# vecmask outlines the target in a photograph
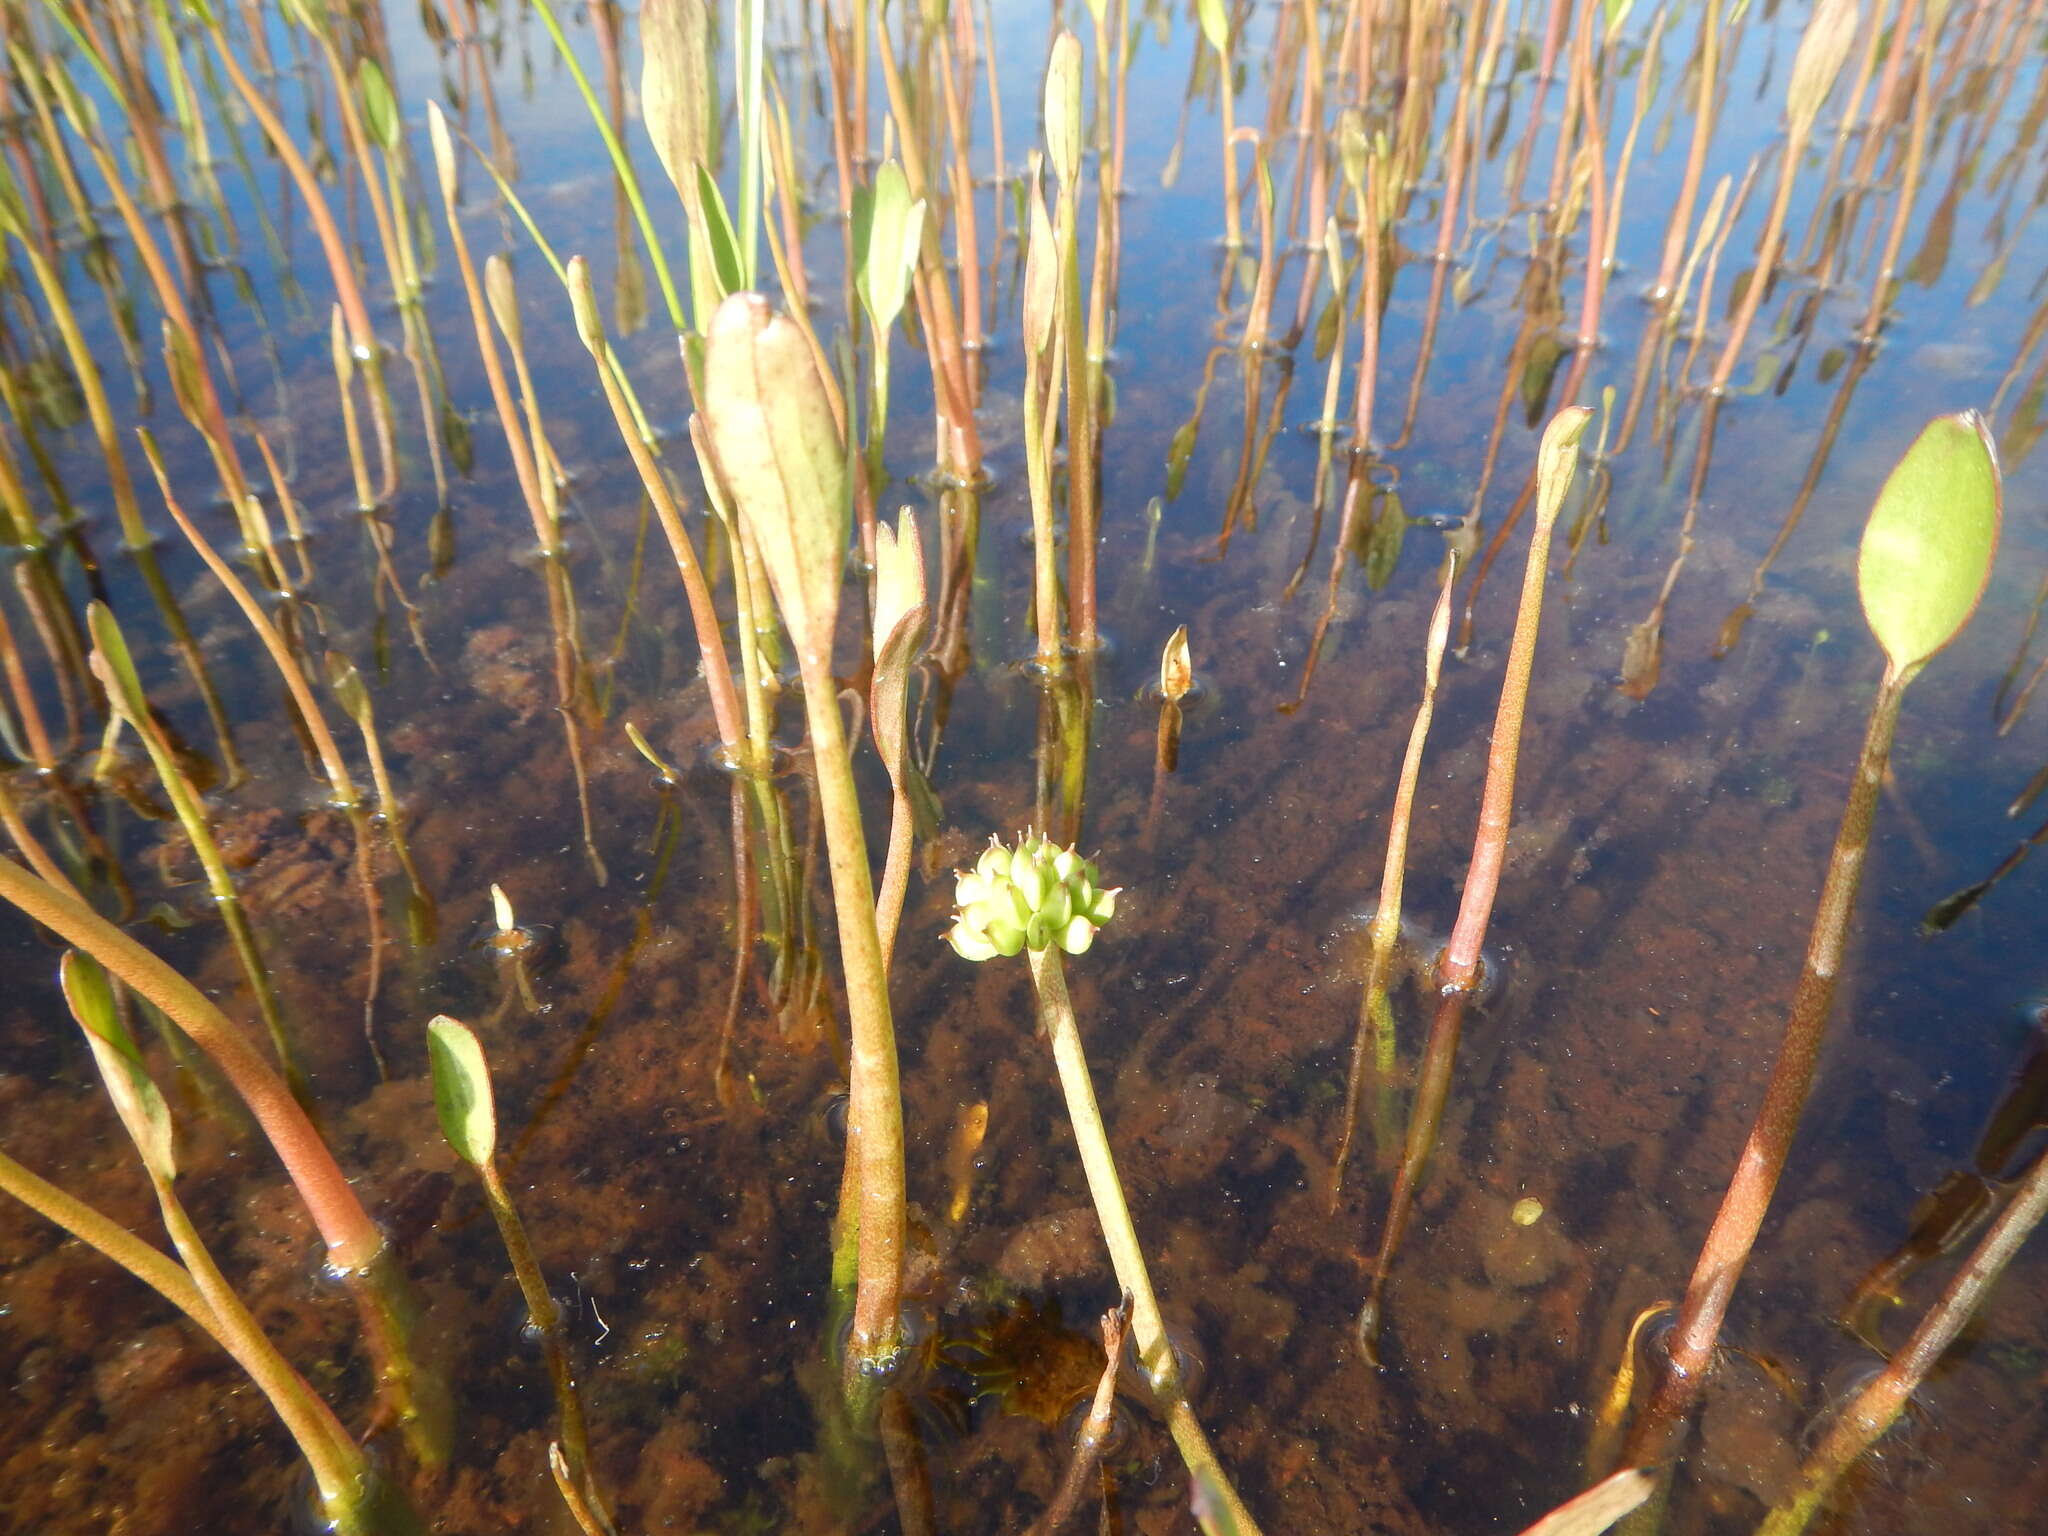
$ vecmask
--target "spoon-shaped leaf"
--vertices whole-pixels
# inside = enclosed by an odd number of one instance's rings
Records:
[[[706,338],[702,415],[716,472],[755,537],[780,609],[796,641],[819,658],[828,657],[835,623],[850,519],[849,482],[837,424],[807,343],[791,319],[774,313],[762,295],[749,292],[729,296],[716,310]]]
[[[708,161],[713,131],[713,113],[708,15],[702,0],[645,0],[639,13],[643,55],[641,86],[642,114],[658,155],[685,204],[695,201],[697,169]]]
[[[1043,357],[1050,343],[1055,315],[1058,281],[1058,259],[1054,231],[1043,200],[1039,174],[1041,161],[1034,151],[1028,178],[1029,228],[1022,308],[1026,344],[1033,356]]]
[[[494,1156],[496,1128],[491,1081],[482,1048],[471,1030],[459,1021],[444,1015],[433,1018],[428,1027],[428,1042],[436,1108],[445,1136],[455,1151],[473,1166],[482,1167]]]
[[[925,572],[917,518],[910,507],[904,506],[896,529],[881,521],[876,528],[875,565],[875,598],[872,639],[874,666],[870,706],[877,746],[893,784],[902,782],[907,761],[907,694],[910,666],[927,628],[929,612]]]
[[[373,139],[388,153],[395,153],[401,143],[402,127],[398,106],[387,78],[375,60],[363,59],[358,71],[358,88],[365,120]]]
[[[1968,411],[1932,421],[1893,469],[1879,493],[1863,536],[1858,568],[1859,591],[1868,624],[1887,654],[1892,674],[1904,679],[1957,636],[1974,612],[1988,581],[2002,518],[2002,477],[1986,422],[1976,411]]]
[[[1043,109],[1048,158],[1058,181],[1064,186],[1074,185],[1079,174],[1082,128],[1081,49],[1072,32],[1063,30],[1053,44],[1045,82]]]
[[[877,334],[885,337],[901,313],[906,291],[917,262],[926,207],[922,199],[913,200],[902,167],[893,158],[879,167],[872,186],[857,189],[854,204],[854,247],[857,254],[856,289]]]

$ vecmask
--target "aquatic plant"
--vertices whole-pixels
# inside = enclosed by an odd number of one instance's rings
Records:
[[[0,897],[93,959],[149,1003],[212,1059],[244,1102],[294,1183],[325,1244],[329,1268],[346,1282],[354,1295],[382,1392],[422,1461],[430,1466],[445,1454],[446,1425],[439,1383],[416,1363],[409,1345],[414,1309],[409,1287],[386,1242],[297,1098],[233,1024],[193,985],[145,947],[86,905],[76,894],[51,884],[0,856]]]
[[[1819,1512],[1842,1477],[1898,1420],[1922,1384],[1961,1332],[2028,1236],[2048,1213],[2048,1152],[2037,1156],[2018,1189],[1907,1340],[1836,1418],[1801,1468],[1796,1487],[1774,1507],[1758,1529],[1758,1536],[1798,1536]]]
[[[219,1268],[175,1190],[178,1169],[175,1132],[168,1107],[120,1019],[114,993],[104,972],[91,960],[69,950],[62,963],[62,986],[68,1003],[89,1044],[110,1101],[136,1149],[190,1286],[158,1284],[158,1288],[205,1328],[251,1377],[286,1427],[312,1472],[322,1517],[339,1536],[404,1536],[421,1528],[400,1494],[380,1476],[325,1402],[281,1355]],[[136,1271],[148,1284],[152,1263]]]
[[[1624,1457],[1637,1466],[1665,1460],[1710,1369],[1721,1325],[1782,1172],[1813,1080],[1854,911],[1879,795],[1906,688],[1969,621],[1988,582],[2002,517],[2002,479],[1987,425],[1974,411],[1932,421],[1894,467],[1875,500],[1859,549],[1858,582],[1864,616],[1887,659],[1823,885],[1808,948],[1764,1097],[1691,1276],[1652,1397],[1631,1429]]]
[[[1592,411],[1575,405],[1553,416],[1537,449],[1538,502],[1518,610],[1491,741],[1477,832],[1453,931],[1434,968],[1438,992],[1402,1153],[1366,1298],[1358,1318],[1357,1337],[1367,1356],[1378,1364],[1386,1285],[1411,1216],[1415,1190],[1434,1145],[1448,1095],[1464,1015],[1480,984],[1484,941],[1506,855],[1523,721],[1533,669],[1552,532],[1574,475],[1579,442]]]
[[[904,1243],[904,1162],[898,1069],[886,967],[858,799],[831,663],[851,505],[844,445],[808,346],[796,328],[755,293],[735,293],[721,304],[706,336],[701,404],[706,478],[716,480],[754,540],[797,655],[828,852],[850,1023],[851,1072],[846,1156],[858,1203],[841,1209],[834,1264],[835,1287],[853,1290],[852,1330],[846,1352],[849,1392],[889,1370],[901,1352],[899,1303]]]
[[[883,524],[876,529],[874,605],[872,620],[869,714],[876,747],[891,784],[891,813],[887,849],[877,900],[876,921],[884,971],[890,966],[908,887],[917,820],[918,770],[909,755],[909,687],[912,664],[929,628],[929,614],[920,526],[912,509],[904,507],[894,530]]]
[[[1391,1137],[1397,1026],[1388,996],[1400,926],[1410,826],[1423,752],[1432,722],[1443,652],[1448,638],[1451,600],[1458,564],[1455,553],[1446,558],[1443,580],[1425,641],[1423,689],[1400,770],[1390,818],[1382,878],[1369,930],[1371,949],[1348,1073],[1342,1129],[1329,1176],[1329,1205],[1335,1214],[1370,1075],[1379,1088],[1374,1125],[1376,1138]]]
[[[1014,848],[993,839],[972,870],[958,873],[954,914],[946,940],[961,957],[974,962],[1026,953],[1031,969],[1041,1026],[1049,1040],[1090,1192],[1120,1286],[1130,1299],[1131,1325],[1141,1369],[1195,1486],[1190,1503],[1208,1536],[1256,1536],[1257,1527],[1228,1479],[1187,1399],[1173,1342],[1167,1334],[1096,1101],[1078,1023],[1067,988],[1061,956],[1084,954],[1116,910],[1118,890],[1101,888],[1096,868],[1071,848],[1059,849],[1041,834],[1023,833]]]
[[[497,1118],[488,1063],[476,1034],[459,1021],[442,1014],[428,1023],[427,1034],[437,1116],[450,1147],[478,1173],[488,1206],[512,1264],[532,1328],[540,1341],[556,1403],[560,1442],[553,1448],[566,1468],[564,1494],[585,1529],[608,1533],[612,1526],[589,1467],[589,1447],[583,1411],[569,1363],[561,1311],[548,1288],[524,1227],[497,1165]]]

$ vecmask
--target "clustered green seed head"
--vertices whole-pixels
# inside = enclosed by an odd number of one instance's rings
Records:
[[[1054,945],[1075,956],[1088,950],[1096,931],[1114,915],[1118,889],[1100,889],[1097,867],[1070,848],[1061,849],[1040,834],[1026,833],[1014,850],[993,839],[972,869],[957,873],[955,918],[946,938],[959,955],[973,962],[997,956],[1013,956],[1026,948],[1041,952]]]

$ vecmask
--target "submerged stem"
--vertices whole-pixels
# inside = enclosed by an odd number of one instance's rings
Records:
[[[1137,1343],[1140,1363],[1160,1411],[1194,1482],[1193,1504],[1198,1521],[1209,1536],[1257,1536],[1258,1528],[1237,1494],[1186,1399],[1178,1362],[1167,1333],[1116,1169],[1092,1083],[1058,947],[1028,950],[1041,1024],[1049,1037],[1089,1188],[1119,1284],[1131,1299],[1131,1328]]]

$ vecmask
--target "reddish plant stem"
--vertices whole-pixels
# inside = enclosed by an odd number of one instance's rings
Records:
[[[1771,1077],[1735,1170],[1701,1250],[1668,1343],[1668,1362],[1646,1410],[1632,1427],[1622,1459],[1630,1466],[1666,1461],[1710,1370],[1720,1329],[1780,1177],[1810,1089],[1837,980],[1849,921],[1860,885],[1871,828],[1907,680],[1888,671],[1872,709],[1861,756],[1830,861],[1801,974]]]

